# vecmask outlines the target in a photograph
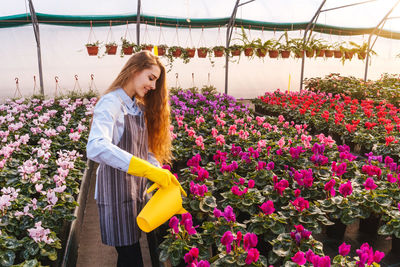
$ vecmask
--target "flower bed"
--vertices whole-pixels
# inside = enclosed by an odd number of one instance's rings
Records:
[[[0,266],[38,266],[50,264],[55,261],[62,248],[61,246],[60,233],[66,225],[74,219],[73,213],[76,206],[75,198],[79,192],[79,185],[82,173],[86,166],[85,155],[85,149],[88,133],[88,122],[87,117],[91,115],[96,99],[78,98],[72,98],[42,100],[37,98],[13,100],[8,100],[0,106],[0,135],[2,143],[0,153],[0,248]]]
[[[322,92],[336,94],[343,94],[359,100],[366,99],[372,99],[379,102],[384,100],[399,107],[400,95],[398,88],[400,87],[400,79],[398,73],[397,75],[384,73],[379,80],[373,81],[369,80],[366,82],[361,79],[358,79],[352,76],[347,77],[333,72],[332,74],[328,75],[323,78],[318,77],[314,78],[305,79],[305,89],[316,92]]]
[[[323,93],[317,93],[308,91],[285,93],[278,90],[264,95],[253,101],[256,106],[258,111],[267,114],[282,114],[288,119],[307,124],[315,132],[320,132],[332,135],[336,140],[350,145],[354,151],[356,150],[363,154],[372,151],[376,154],[392,156],[397,160],[400,151],[400,147],[398,143],[400,135],[400,120],[397,114],[399,110],[397,107],[385,101],[378,102],[373,100],[360,100],[337,94],[335,95]],[[360,148],[355,149],[356,145]]]
[[[254,116],[247,108],[238,104],[232,97],[219,95],[203,95],[180,91],[171,98],[173,124],[172,131],[175,161],[172,170],[177,173],[188,195],[183,204],[190,214],[175,216],[170,220],[168,234],[160,246],[162,262],[169,259],[174,266],[185,263],[192,266],[223,266],[228,264],[262,266],[293,266],[309,263],[316,264],[325,262],[341,264],[373,264],[373,257],[362,253],[373,250],[366,243],[350,257],[342,248],[334,259],[324,254],[322,243],[313,237],[313,233],[319,233],[339,220],[348,225],[358,218],[367,218],[373,214],[381,216],[388,210],[394,213],[398,212],[398,166],[388,158],[383,163],[381,158],[372,155],[365,161],[354,156],[345,145],[337,146],[333,139],[322,134],[314,136],[308,134],[307,125],[286,121],[282,115],[278,118]],[[382,259],[382,253],[376,252],[376,263]]]

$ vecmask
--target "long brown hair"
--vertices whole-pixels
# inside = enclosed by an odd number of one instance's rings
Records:
[[[145,116],[148,132],[149,150],[154,153],[157,159],[161,164],[170,163],[171,157],[170,121],[170,109],[168,101],[168,93],[166,83],[166,75],[165,68],[159,58],[148,51],[143,51],[135,54],[128,60],[116,78],[104,93],[106,94],[119,88],[123,88],[136,74],[155,65],[159,67],[161,72],[159,77],[156,82],[156,90],[151,90],[142,98],[137,97],[137,100],[145,106]]]

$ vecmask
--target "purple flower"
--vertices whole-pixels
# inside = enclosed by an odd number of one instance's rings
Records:
[[[248,250],[248,254],[245,261],[246,264],[249,265],[254,262],[257,262],[259,258],[259,252],[256,248],[252,248]]]
[[[351,247],[351,245],[347,245],[344,241],[339,247],[339,253],[341,256],[345,256],[349,254]]]
[[[373,179],[369,177],[370,178],[367,178],[364,184],[362,185],[364,185],[366,190],[374,190],[377,186],[374,182],[374,180]]]
[[[299,197],[297,198],[293,201],[291,201],[292,205],[295,207],[298,212],[302,212],[304,209],[308,209],[309,207],[309,201],[305,200],[303,197]]]
[[[221,245],[222,243],[225,247],[226,245],[226,252],[229,254],[231,250],[231,244],[234,238],[232,233],[230,231],[226,231],[221,238]]]
[[[258,239],[256,234],[252,233],[246,233],[243,238],[243,248],[247,251],[251,248],[256,247],[257,243],[258,243]]]
[[[314,252],[310,249],[305,253],[306,259],[307,261],[311,263],[313,259],[314,255],[315,256]]]
[[[257,164],[256,170],[262,170],[267,166],[266,162],[262,161],[258,161],[258,166]]]
[[[269,215],[273,213],[275,210],[273,201],[269,200],[268,201],[263,203],[260,208],[261,208],[261,209],[265,215]]]
[[[175,234],[179,233],[179,221],[177,217],[175,216],[174,216],[170,219],[169,223],[169,227],[173,229],[173,231]]]
[[[188,219],[184,221],[184,225],[185,229],[189,235],[193,235],[197,233],[197,232],[193,226],[193,222],[192,219]]]
[[[185,263],[191,264],[192,263],[197,263],[197,259],[199,254],[199,252],[198,248],[194,247],[189,251],[189,252],[185,254],[184,259]]]
[[[182,215],[182,219],[180,223],[180,225],[183,225],[186,220],[192,220],[192,215],[188,212],[183,214]]]
[[[292,257],[291,256],[292,261],[298,264],[299,265],[304,265],[306,263],[306,259],[304,253],[305,252],[299,251]]]
[[[236,218],[232,207],[228,205],[224,210],[224,211],[223,215],[225,219],[229,222],[229,221],[233,222],[236,221]]]
[[[387,175],[387,178],[388,182],[393,183],[397,182],[397,178],[395,177],[390,173]]]

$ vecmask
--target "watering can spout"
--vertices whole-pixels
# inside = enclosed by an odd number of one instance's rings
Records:
[[[165,222],[173,216],[177,214],[182,214],[187,212],[182,206],[182,202],[181,189],[180,185],[177,185],[172,183],[167,187],[163,187],[158,189],[142,210],[137,217],[137,222],[140,229],[145,232],[149,232],[155,229]]]

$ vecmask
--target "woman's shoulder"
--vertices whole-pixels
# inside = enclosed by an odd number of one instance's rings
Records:
[[[115,91],[112,91],[102,96],[96,105],[96,109],[106,110],[110,112],[111,113],[115,113],[120,112],[121,108],[121,101],[117,93],[116,95]]]

